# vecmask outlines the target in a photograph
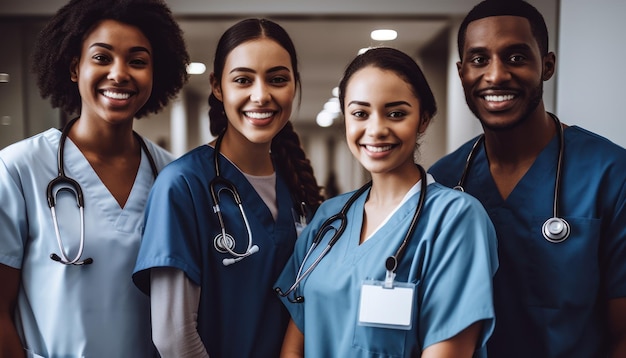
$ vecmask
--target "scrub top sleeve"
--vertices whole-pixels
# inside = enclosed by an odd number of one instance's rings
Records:
[[[432,246],[429,263],[422,275],[423,293],[420,310],[420,336],[423,348],[450,338],[454,336],[477,321],[483,321],[483,326],[479,341],[483,346],[494,329],[493,287],[492,280],[498,265],[497,258],[495,229],[481,205],[475,200],[457,200],[443,214],[441,228]]]
[[[24,252],[25,243],[28,233],[26,217],[26,207],[23,193],[18,181],[11,174],[7,168],[4,161],[0,157],[0,231],[0,263],[17,269],[21,268]]]
[[[311,246],[313,238],[323,222],[324,213],[327,201],[318,210],[309,224],[303,230],[296,242],[293,253],[287,262],[281,274],[273,287],[278,287],[284,292],[290,289],[296,279],[298,271],[307,252]],[[300,331],[304,333],[304,303],[291,303],[287,297],[278,296],[289,312],[292,319]],[[293,291],[288,297],[292,298],[294,296]],[[313,260],[309,257],[308,264]],[[296,292],[301,293],[300,287]]]
[[[601,238],[606,242],[606,248],[603,252],[604,257],[600,261],[606,263],[605,271],[607,286],[607,299],[626,297],[626,181],[622,181],[621,189],[617,198],[609,228],[605,237]]]
[[[149,284],[150,280],[149,269],[156,267],[171,267],[181,269],[195,285],[201,286],[201,250],[197,236],[198,223],[194,214],[192,195],[183,177],[177,174],[177,170],[171,167],[166,167],[158,177],[150,193],[146,208],[144,233],[133,275],[133,282],[145,293],[149,293]]]

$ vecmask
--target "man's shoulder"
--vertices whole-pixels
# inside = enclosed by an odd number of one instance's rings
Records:
[[[615,143],[603,136],[581,127],[577,126],[571,126],[564,132],[565,142],[565,148],[566,154],[571,153],[575,154],[583,160],[586,159],[596,161],[614,161],[626,164],[626,149]]]
[[[434,177],[437,182],[449,187],[454,186],[462,174],[463,168],[464,168],[469,154],[477,138],[477,137],[468,141],[452,152],[446,155],[434,163],[427,171]]]

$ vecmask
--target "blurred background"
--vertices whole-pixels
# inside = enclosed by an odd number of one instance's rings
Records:
[[[461,19],[477,2],[466,0],[166,0],[183,29],[192,61],[205,66],[204,72],[193,74],[178,98],[160,113],[137,121],[134,127],[138,132],[166,148],[177,156],[212,139],[209,131],[207,98],[210,91],[209,80],[216,43],[223,32],[235,22],[248,17],[265,17],[280,23],[288,31],[296,46],[302,79],[302,101],[291,117],[314,168],[318,183],[334,194],[353,190],[369,179],[358,163],[353,159],[345,143],[343,121],[339,113],[335,89],[345,67],[361,48],[384,45],[397,48],[413,56],[423,69],[436,97],[439,110],[421,143],[419,162],[427,168],[439,158],[482,131],[478,122],[467,108],[455,65],[457,60],[456,35]],[[581,126],[605,136],[622,146],[626,146],[626,125],[622,119],[621,87],[626,81],[624,34],[626,26],[622,18],[626,11],[626,0],[529,0],[544,14],[550,35],[550,50],[557,53],[557,73],[544,87],[546,107],[568,124]],[[65,115],[40,98],[29,63],[34,38],[48,18],[67,1],[63,0],[0,0],[0,149],[12,143],[52,127],[60,127]],[[372,39],[371,32],[380,29],[396,30],[396,38],[391,40]]]

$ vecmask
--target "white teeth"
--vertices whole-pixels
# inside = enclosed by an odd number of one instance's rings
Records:
[[[485,100],[493,102],[500,102],[514,99],[515,96],[513,95],[487,95],[483,97],[486,99]]]
[[[123,93],[108,91],[104,91],[103,94],[104,96],[115,99],[127,99],[131,96],[130,95],[129,93]]]
[[[377,146],[365,145],[365,147],[368,151],[377,153],[387,151],[391,149],[392,147],[391,145],[385,146]]]
[[[245,115],[248,117],[256,119],[265,119],[271,117],[273,114],[273,112],[245,112]]]

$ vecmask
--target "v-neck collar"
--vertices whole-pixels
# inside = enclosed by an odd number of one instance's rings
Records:
[[[96,208],[101,211],[102,215],[97,216],[105,218],[122,231],[126,231],[126,222],[123,218],[129,216],[124,213],[127,212],[142,211],[150,189],[154,180],[152,170],[147,157],[143,150],[141,152],[141,161],[131,190],[123,208],[119,204],[111,193],[101,180],[86,158],[76,145],[68,137],[65,142],[64,159],[65,168],[67,175],[77,181],[81,186],[85,200],[86,210],[93,210]],[[58,147],[60,140],[60,132],[56,132],[54,140]]]
[[[476,185],[481,187],[482,199],[488,207],[507,205],[512,205],[513,203],[525,200],[525,196],[533,190],[533,185],[538,182],[545,182],[554,181],[554,172],[557,164],[558,146],[558,138],[554,137],[539,154],[527,171],[520,179],[506,199],[501,196],[491,172],[489,166],[484,145],[479,148],[472,166],[468,175],[483,179],[484,180]]]

